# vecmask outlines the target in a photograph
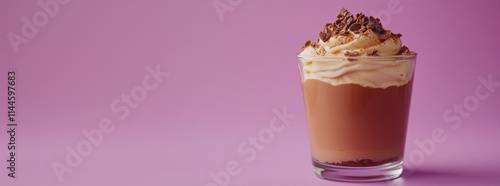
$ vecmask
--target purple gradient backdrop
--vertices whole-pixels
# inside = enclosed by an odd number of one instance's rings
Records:
[[[220,20],[211,1],[165,1],[155,0],[133,1],[72,1],[59,7],[59,12],[26,44],[21,44],[16,55],[6,36],[10,31],[20,35],[24,15],[29,18],[39,10],[38,0],[12,1],[0,1],[0,60],[1,64],[0,77],[0,130],[6,130],[6,70],[15,69],[18,73],[18,167],[16,180],[7,177],[7,170],[0,171],[0,185],[198,185],[204,185],[212,180],[208,172],[224,170],[227,162],[234,160],[240,163],[241,173],[231,177],[230,185],[359,185],[324,181],[315,177],[311,170],[309,149],[302,98],[295,56],[306,39],[315,39],[325,23],[333,21],[339,9],[344,6],[353,12],[374,12],[387,11],[389,0],[356,1],[256,1],[244,0]],[[414,140],[429,139],[434,128],[443,128],[448,139],[436,147],[411,174],[390,182],[372,183],[378,185],[500,185],[500,150],[497,143],[500,139],[500,86],[456,129],[443,119],[443,113],[473,94],[479,84],[478,77],[486,77],[491,74],[494,81],[500,81],[498,50],[500,27],[497,20],[500,15],[498,1],[421,1],[399,0],[402,11],[391,15],[391,20],[384,19],[387,28],[403,34],[403,43],[419,53],[416,73],[406,155],[420,151]],[[81,130],[97,128],[100,120],[108,116],[116,127],[114,132],[105,135],[102,143],[71,172],[63,175],[64,181],[59,182],[51,166],[52,161],[64,162],[67,144],[74,148],[84,137]],[[146,66],[157,66],[170,73],[122,122],[110,109],[111,102],[141,84],[142,78],[147,75]],[[295,115],[283,132],[274,134],[274,138],[250,163],[245,160],[248,156],[239,154],[237,150],[238,145],[268,126],[274,109],[283,110]],[[5,132],[0,132],[0,167],[6,167],[8,137]]]

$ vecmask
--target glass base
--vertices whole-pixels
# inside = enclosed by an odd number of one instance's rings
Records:
[[[401,175],[403,171],[402,160],[397,161],[376,166],[362,167],[355,167],[339,166],[328,164],[314,160],[313,161],[313,171],[318,177],[322,179],[334,181],[353,182],[373,182],[391,180],[397,178]]]

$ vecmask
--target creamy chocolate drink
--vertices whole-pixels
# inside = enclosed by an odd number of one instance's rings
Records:
[[[359,85],[351,84],[333,86],[318,80],[308,80],[303,84],[309,126],[312,154],[314,159],[323,162],[336,165],[355,166],[370,166],[379,165],[397,160],[401,160],[403,156],[406,132],[406,125],[410,100],[411,88],[411,82],[398,87],[392,86],[385,89],[364,87]]]
[[[403,158],[413,79],[413,72],[416,55],[406,47],[402,45],[401,36],[383,28],[379,19],[359,13],[354,16],[344,8],[338,13],[336,22],[326,24],[317,41],[307,41],[298,56],[308,125],[312,157],[318,176],[327,179],[349,181],[354,181],[350,178],[362,180],[381,180],[392,179],[400,175],[402,170],[401,163]],[[339,173],[338,167],[357,167],[365,170],[364,174]],[[367,175],[366,170],[376,167],[378,168]],[[331,171],[326,173],[321,171]]]

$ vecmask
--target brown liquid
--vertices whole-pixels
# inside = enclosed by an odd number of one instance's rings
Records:
[[[402,86],[392,86],[384,89],[363,87],[355,84],[333,85],[314,79],[309,79],[303,83],[303,89],[305,101],[312,155],[315,160],[336,165],[353,166],[373,166],[403,159],[404,149],[411,95],[412,81]]]

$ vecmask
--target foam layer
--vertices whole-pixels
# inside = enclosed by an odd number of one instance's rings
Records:
[[[364,58],[356,58],[356,61],[349,61],[349,59],[335,58],[301,58],[300,59],[303,64],[303,80],[316,79],[333,85],[348,84],[357,84],[365,87],[378,88],[386,88],[390,86],[400,86],[409,82],[412,77],[414,61],[411,57],[391,59],[385,58],[381,58],[373,59],[373,57]]]

